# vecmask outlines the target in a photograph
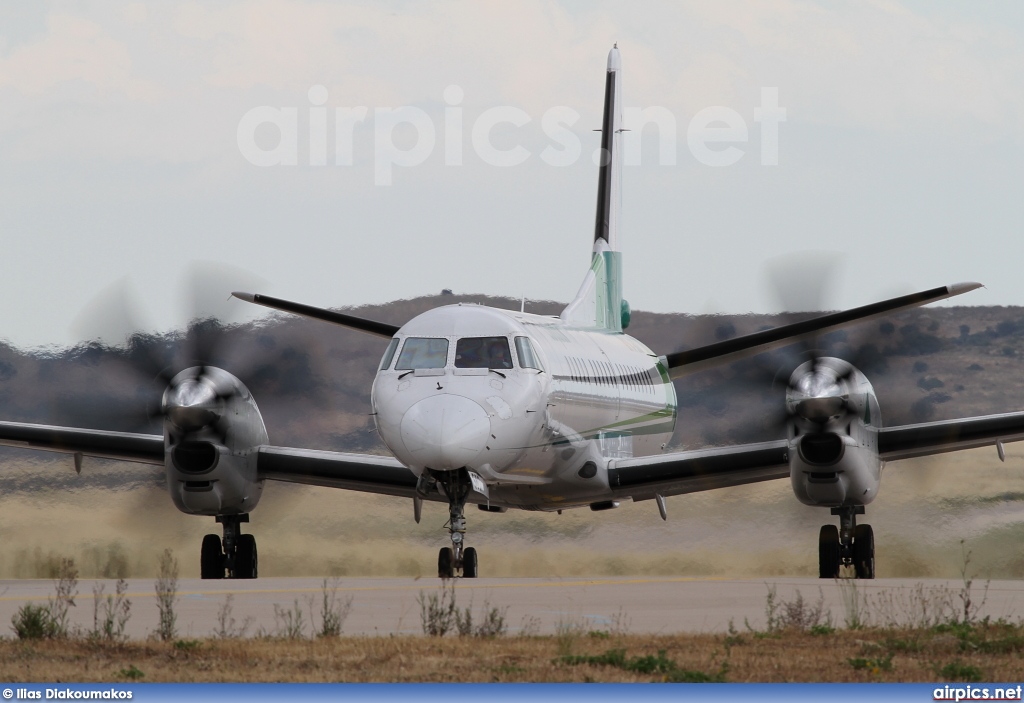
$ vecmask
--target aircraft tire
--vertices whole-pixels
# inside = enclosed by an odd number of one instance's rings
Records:
[[[255,579],[258,575],[258,555],[255,537],[250,534],[243,534],[238,536],[235,564],[235,578],[240,579]]]
[[[215,534],[208,534],[203,537],[201,552],[201,579],[224,579],[224,561],[220,537]]]
[[[871,525],[856,525],[854,532],[853,551],[853,558],[856,575],[858,579],[875,579],[874,539]]]
[[[440,548],[438,559],[438,578],[445,579],[453,578],[454,574],[453,557],[454,557],[452,548],[448,547]]]
[[[819,578],[837,578],[839,574],[841,555],[838,528],[833,525],[825,525],[820,528],[819,537]]]
[[[470,547],[465,549],[463,557],[463,578],[477,578],[478,574],[478,558],[476,548]]]

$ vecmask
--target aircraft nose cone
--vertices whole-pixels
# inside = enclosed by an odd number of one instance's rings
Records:
[[[401,422],[401,433],[405,446],[416,464],[438,470],[451,470],[473,465],[485,449],[490,435],[490,423],[487,413],[479,404],[465,397],[454,395],[437,395],[422,400],[412,406],[405,414]]]

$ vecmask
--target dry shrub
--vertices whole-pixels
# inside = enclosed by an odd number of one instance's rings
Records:
[[[420,592],[417,598],[420,609],[422,630],[424,635],[442,637],[455,628],[457,615],[454,584],[443,583],[438,591],[433,593]]]
[[[69,609],[76,606],[75,599],[77,595],[78,570],[73,559],[63,558],[61,560],[55,586],[55,597],[47,601],[54,630],[54,636],[62,638],[70,636]]]
[[[831,627],[831,613],[825,609],[823,592],[819,588],[819,599],[812,604],[806,600],[798,589],[794,598],[788,601],[778,599],[776,586],[769,586],[766,598],[766,627],[769,634],[791,629],[802,632],[806,632],[820,626]]]
[[[337,578],[329,580],[325,578],[322,583],[320,613],[321,625],[316,634],[320,637],[337,637],[342,634],[344,623],[352,609],[353,596],[349,594],[348,598],[340,598],[337,592],[341,582]]]
[[[274,636],[286,639],[302,639],[305,635],[306,622],[297,598],[294,603],[292,608],[283,608],[276,604],[273,605],[275,624]]]
[[[125,631],[130,616],[131,602],[126,595],[128,584],[123,578],[117,581],[115,585],[115,592],[104,597],[105,585],[101,582],[95,583],[93,591],[93,628],[89,635],[90,639],[111,642],[119,642],[127,639]]]
[[[165,549],[160,557],[158,578],[155,583],[155,587],[159,618],[156,636],[163,641],[173,641],[177,634],[177,624],[175,607],[178,596],[177,592],[178,576],[178,563],[170,549]]]
[[[248,617],[239,624],[236,620],[233,614],[233,594],[228,594],[225,598],[224,602],[218,610],[217,622],[217,626],[214,632],[214,636],[219,639],[234,639],[243,638],[252,624],[252,618]]]

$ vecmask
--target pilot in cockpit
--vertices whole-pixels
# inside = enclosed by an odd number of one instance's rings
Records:
[[[482,337],[478,338],[464,338],[458,341],[456,348],[455,368],[511,369],[513,367],[508,340],[504,337]]]
[[[489,368],[506,369],[513,367],[508,357],[509,351],[507,340],[503,339],[497,340],[493,340],[488,346]]]

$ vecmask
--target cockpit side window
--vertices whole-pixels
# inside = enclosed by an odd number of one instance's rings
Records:
[[[455,360],[455,368],[472,368],[509,369],[513,368],[509,344],[507,337],[478,337],[476,338],[464,338],[457,341]]]
[[[447,361],[448,345],[448,340],[444,338],[419,338],[411,337],[406,339],[396,365],[396,370],[433,369],[445,367]]]
[[[380,367],[380,370],[386,370],[390,367],[399,343],[399,339],[393,338],[389,344],[383,356]]]
[[[519,336],[515,338],[515,343],[520,366],[524,368],[534,369],[544,371],[534,352],[533,347],[528,337]]]

